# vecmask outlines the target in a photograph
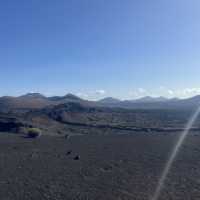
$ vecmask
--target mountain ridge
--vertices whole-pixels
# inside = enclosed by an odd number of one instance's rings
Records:
[[[70,93],[63,96],[56,96],[46,97],[45,95],[38,93],[27,93],[29,94],[22,95],[17,97],[7,96],[0,97],[0,111],[11,111],[17,109],[27,110],[32,109],[40,109],[48,106],[55,105],[64,104],[70,102],[75,102],[80,103],[84,105],[90,106],[105,107],[118,107],[130,109],[155,109],[170,108],[168,109],[175,108],[186,108],[197,107],[200,103],[200,95],[196,95],[196,96],[185,99],[180,99],[174,98],[170,99],[163,97],[152,97],[148,96],[133,100],[122,100],[111,97],[107,97],[96,101],[91,101],[83,99],[75,95]]]

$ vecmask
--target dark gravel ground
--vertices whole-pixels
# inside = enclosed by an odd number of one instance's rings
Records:
[[[0,136],[0,200],[7,200],[73,200],[149,200],[156,186],[157,181],[172,148],[177,139],[178,134],[146,134],[140,133],[129,135],[88,136],[75,136],[68,139],[58,137],[44,136],[37,139],[28,139],[15,135],[2,133]],[[163,200],[193,200],[200,199],[200,136],[196,133],[189,135],[178,156],[176,161],[173,166],[160,199]]]

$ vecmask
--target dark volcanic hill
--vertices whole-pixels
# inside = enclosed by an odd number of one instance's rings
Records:
[[[79,102],[84,101],[82,99],[74,95],[69,93],[70,94],[68,94],[64,96],[55,96],[47,98],[51,101],[60,102],[62,103],[67,102],[72,102],[70,101],[75,102]]]
[[[140,98],[141,99],[132,100],[132,102],[139,103],[152,103],[161,102],[165,102],[169,100],[168,98],[162,97],[156,97],[147,96]]]
[[[22,110],[38,108],[42,108],[51,104],[51,102],[47,99],[43,97],[28,96],[24,95],[25,96],[15,97],[4,97],[0,98],[0,111],[3,112],[16,110],[20,109]]]
[[[11,97],[7,96],[3,97],[0,97],[0,112],[11,112],[15,111],[21,112],[28,111],[32,109],[41,109],[47,107],[47,106],[63,104],[71,102],[80,103],[83,105],[97,107],[116,107],[130,109],[195,109],[200,103],[200,95],[191,98],[185,99],[167,99],[163,97],[156,97],[158,98],[150,97],[144,97],[140,99],[132,100],[127,100],[123,101],[110,97],[108,97],[98,101],[88,101],[80,98],[72,94],[68,94],[64,96],[60,96],[46,97],[44,95],[37,93],[29,93],[23,96],[15,97]]]
[[[115,98],[109,97],[102,99],[97,102],[98,103],[104,105],[112,105],[115,104],[113,105],[120,104],[121,100]]]
[[[167,99],[163,97],[154,98],[152,97],[145,97],[140,99],[134,100],[128,100],[110,103],[106,103],[102,104],[105,106],[112,107],[117,107],[129,109],[196,109],[200,104],[200,95],[191,98],[185,99],[179,99],[175,98],[171,99]]]
[[[56,105],[71,102],[78,102],[87,103],[87,101],[83,100],[76,96],[71,94],[68,94],[62,97],[55,96],[53,97],[45,97],[44,95],[37,93],[28,93],[28,94],[17,97],[11,97],[7,96],[3,97],[0,98],[0,112],[7,112],[18,111],[22,112],[27,111],[33,109],[39,109],[52,105]]]

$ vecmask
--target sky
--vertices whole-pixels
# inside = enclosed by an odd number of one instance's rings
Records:
[[[184,98],[195,95],[200,94],[200,22],[200,0],[194,0],[123,0],[18,0],[0,1],[0,96],[7,95],[17,96],[29,92],[39,92],[48,96],[57,95],[63,95],[67,93],[73,93],[87,99],[99,99],[107,96],[111,96],[123,99],[133,99],[148,95],[153,96],[179,97]]]

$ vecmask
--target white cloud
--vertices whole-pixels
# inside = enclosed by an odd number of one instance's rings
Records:
[[[129,96],[132,98],[140,98],[141,97],[150,95],[150,94],[146,89],[142,88],[138,88],[134,90],[132,90],[129,92]]]
[[[169,95],[174,95],[174,91],[170,89],[168,89],[167,92]]]
[[[192,87],[194,88],[188,88],[178,89],[174,89],[174,90],[166,88],[164,90],[164,87],[161,91],[160,89],[160,95],[163,96],[174,97],[185,98],[194,96],[200,94],[200,88]]]
[[[101,89],[102,90],[96,90],[95,93],[97,95],[102,95],[106,94],[106,91]]]
[[[196,95],[200,95],[200,88],[196,87],[186,88],[178,89],[174,89],[168,88],[164,86],[159,86],[157,89],[155,88],[151,90],[147,90],[143,88],[138,88],[130,91],[129,94],[129,98],[140,98],[146,96],[151,96],[156,97],[161,96],[170,98],[174,97],[183,98],[188,98]]]
[[[80,93],[80,92],[75,95],[83,98],[88,98],[89,96],[89,95],[85,93]]]
[[[138,87],[137,92],[143,94],[147,92],[144,88],[139,88]]]
[[[200,88],[187,88],[183,90],[183,93],[186,94],[196,93],[200,93]]]
[[[101,89],[97,90],[91,91],[81,91],[76,93],[76,95],[82,98],[90,100],[96,100],[104,97],[107,93],[105,90]]]
[[[191,88],[186,88],[179,90],[176,91],[176,96],[179,96],[184,98],[185,97],[189,97],[193,96],[198,95],[200,94],[200,88],[196,88],[195,87]]]

